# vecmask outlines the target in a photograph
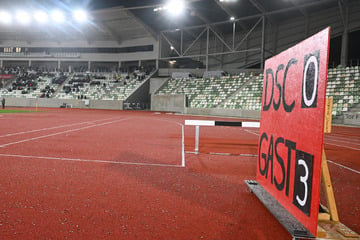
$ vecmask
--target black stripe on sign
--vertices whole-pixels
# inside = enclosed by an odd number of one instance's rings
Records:
[[[242,122],[237,122],[221,121],[215,121],[215,126],[231,126],[240,127],[242,126]]]

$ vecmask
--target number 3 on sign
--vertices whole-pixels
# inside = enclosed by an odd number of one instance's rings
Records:
[[[308,192],[308,187],[307,183],[308,177],[309,171],[308,173],[308,168],[306,163],[303,159],[299,159],[298,161],[298,165],[302,165],[304,168],[305,172],[305,176],[300,176],[300,182],[304,184],[304,195],[303,199],[300,199],[299,195],[296,195],[296,199],[297,201],[302,207],[305,206],[307,198]]]
[[[310,216],[311,199],[312,179],[313,157],[311,154],[304,152],[300,150],[296,150],[296,154],[295,173],[294,185],[293,204],[297,207],[308,216]]]

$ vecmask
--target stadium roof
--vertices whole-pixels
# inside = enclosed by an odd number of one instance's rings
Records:
[[[267,16],[267,20],[273,23],[284,21],[289,18],[300,17],[306,17],[309,13],[340,5],[338,2],[344,3],[358,0],[266,0],[234,0],[230,1],[220,0],[186,0],[186,17],[172,17],[162,12],[154,12],[154,8],[164,5],[168,0],[134,0],[130,1],[124,0],[109,0],[105,1],[99,0],[90,0],[89,7],[96,9],[118,6],[122,6],[128,9],[136,16],[148,24],[154,31],[158,32],[162,30],[169,29],[181,28],[189,26],[208,24],[225,21],[229,21],[230,17],[235,17],[235,19],[243,19],[240,22],[241,27],[245,29],[251,28],[252,24],[258,20],[255,18],[263,15]]]
[[[238,25],[244,30],[249,30],[261,16],[265,16],[268,22],[276,24],[289,18],[300,17],[305,17],[310,13],[332,7],[340,7],[348,2],[354,2],[359,0],[235,0],[228,2],[220,0],[187,0],[184,16],[176,17],[167,14],[163,11],[153,11],[165,4],[166,0],[66,0],[59,1],[51,0],[21,0],[15,1],[3,0],[1,10],[15,11],[21,7],[29,11],[40,8],[45,9],[58,8],[70,11],[79,7],[89,10],[91,14],[91,24],[83,25],[70,23],[71,27],[53,24],[49,27],[37,24],[32,24],[25,26],[20,25],[0,26],[0,41],[10,41],[16,39],[25,39],[30,42],[41,40],[67,41],[79,39],[86,39],[89,43],[93,41],[114,40],[119,43],[128,40],[151,37],[156,38],[157,34],[163,30],[181,28],[230,21],[230,16],[238,20]],[[231,32],[232,28],[228,25],[219,29],[220,33]]]

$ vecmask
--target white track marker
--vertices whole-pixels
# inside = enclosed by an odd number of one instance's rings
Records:
[[[8,143],[6,144],[0,145],[0,147],[5,147],[7,146],[16,144],[26,142],[35,140],[43,138],[49,137],[66,133],[83,130],[86,129],[95,127],[105,125],[114,123],[122,121],[129,119],[130,118],[125,118],[127,119],[122,119],[114,121],[97,124],[89,126],[73,129],[64,131],[51,134],[41,136],[32,138],[26,139],[20,141]]]
[[[249,130],[245,129],[243,130],[251,134],[258,136],[259,134]]]
[[[0,156],[8,157],[21,158],[27,158],[42,159],[53,160],[68,161],[83,162],[102,163],[118,164],[125,165],[129,165],[146,166],[165,167],[173,167],[179,168],[183,167],[179,165],[163,164],[145,163],[125,162],[112,161],[100,160],[80,159],[64,158],[55,157],[37,156],[35,156],[17,155],[9,154],[0,154]]]
[[[66,127],[74,126],[84,124],[89,124],[94,123],[100,121],[104,121],[112,119],[115,119],[113,118],[106,118],[108,119],[103,119],[91,121],[82,122],[78,123],[63,125],[52,127],[39,129],[31,130],[23,132],[12,133],[10,134],[0,135],[0,139],[2,137],[6,137],[11,136],[24,134],[29,133],[43,131],[55,129],[59,128]]]
[[[154,120],[167,122],[169,123],[173,123],[179,126],[181,126],[182,130],[182,159],[181,158],[182,163],[181,166],[184,167],[185,167],[185,161],[186,163],[185,156],[185,145],[184,141],[185,143],[184,136],[185,138],[184,133],[184,125],[182,123],[175,121],[164,119],[155,118],[151,117],[145,117],[148,119]]]
[[[327,160],[328,162],[343,168],[358,174],[360,174],[360,171],[358,171],[343,165],[330,160]]]
[[[185,151],[185,153],[190,154],[198,154],[196,152],[190,151]]]

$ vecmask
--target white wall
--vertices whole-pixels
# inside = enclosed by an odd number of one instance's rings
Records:
[[[89,100],[89,105],[85,104],[85,100],[77,100],[61,99],[41,98],[37,99],[33,98],[16,98],[6,97],[6,107],[30,107],[35,108],[36,106],[41,107],[49,107],[56,108],[60,107],[64,103],[71,104],[73,108],[77,108],[100,109],[104,109],[123,110],[123,101],[97,100]]]
[[[59,42],[52,40],[47,39],[42,41],[38,41],[12,40],[4,40],[0,43],[0,47],[10,47],[8,46],[17,47],[55,47],[78,48],[95,47],[93,48],[100,47],[112,48],[121,47],[128,47],[146,45],[154,44],[154,48],[157,49],[158,43],[154,38],[148,37],[150,38],[134,38],[136,39],[122,41],[120,44],[115,41],[95,41],[89,42],[85,40],[69,40],[71,41],[66,40]]]

